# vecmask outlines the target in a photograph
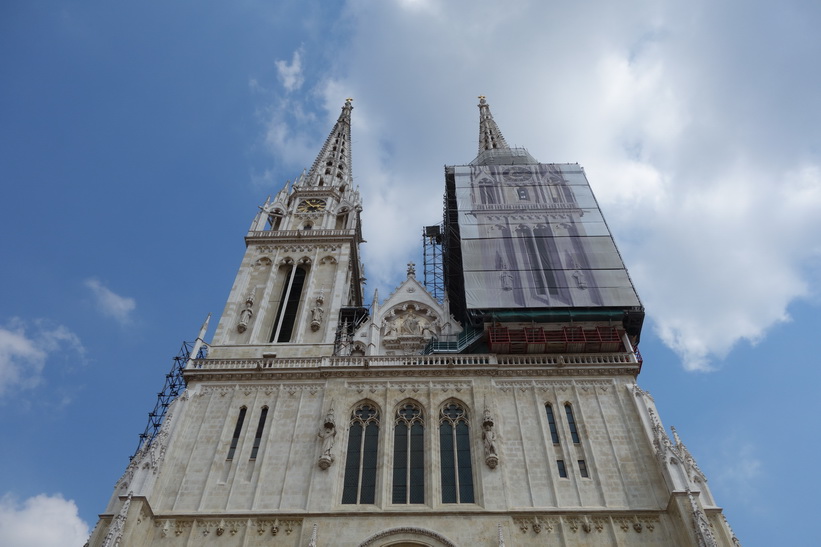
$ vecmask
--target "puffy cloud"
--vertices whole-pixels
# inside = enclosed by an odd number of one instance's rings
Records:
[[[787,305],[815,291],[807,266],[821,251],[815,237],[821,227],[821,157],[807,144],[821,141],[821,118],[808,91],[821,83],[808,71],[820,46],[801,11],[814,8],[792,4],[775,14],[765,8],[721,7],[705,1],[692,3],[632,1],[618,6],[604,1],[582,4],[520,0],[501,7],[494,1],[348,3],[345,17],[353,32],[344,54],[305,98],[306,104],[320,94],[332,121],[346,96],[354,97],[354,174],[364,196],[364,256],[371,285],[390,289],[419,250],[419,227],[441,219],[442,165],[467,163],[475,157],[478,128],[475,96],[484,93],[509,144],[526,146],[538,160],[583,164],[639,291],[663,341],[678,353],[688,370],[707,370],[741,340],[757,341],[775,324],[788,320]],[[276,144],[287,148],[308,143],[295,123],[283,124]],[[762,35],[788,35],[788,39],[762,49]],[[313,143],[309,161],[319,148]]]
[[[61,547],[67,545],[82,545],[88,538],[90,533],[88,525],[79,518],[77,506],[73,500],[66,500],[59,494],[52,496],[41,494],[27,499],[20,504],[13,496],[6,494],[0,500],[0,529],[2,533],[4,545],[19,547]]]
[[[301,59],[301,54],[300,50],[296,50],[293,54],[292,59],[290,64],[283,60],[277,60],[275,63],[279,77],[285,89],[289,92],[295,91],[300,88],[304,80]]]
[[[35,321],[32,328],[20,319],[14,318],[4,327],[0,327],[0,397],[4,396],[11,389],[29,389],[38,385],[41,381],[43,370],[50,354],[69,349],[82,356],[85,351],[78,337],[63,325],[53,326],[42,320]],[[26,330],[33,331],[30,335]]]
[[[121,296],[115,293],[102,284],[99,280],[92,278],[85,281],[85,285],[92,291],[98,308],[103,314],[113,318],[121,324],[127,324],[131,318],[131,313],[136,307],[136,302],[134,298]]]
[[[733,434],[728,440],[721,443],[720,452],[720,460],[713,463],[716,467],[710,478],[714,479],[716,483],[724,492],[732,493],[735,504],[752,506],[756,511],[763,513],[768,510],[767,496],[761,490],[766,478],[765,468],[757,447]]]

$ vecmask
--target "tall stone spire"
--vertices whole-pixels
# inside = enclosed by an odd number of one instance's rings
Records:
[[[478,151],[481,155],[482,151],[497,149],[508,149],[509,147],[506,142],[491,113],[489,106],[484,95],[478,97],[480,102],[478,106],[480,114],[479,139]]]
[[[294,187],[337,187],[343,191],[351,187],[351,123],[352,99],[348,98],[342,108],[342,112],[308,173],[301,176],[295,183]]]

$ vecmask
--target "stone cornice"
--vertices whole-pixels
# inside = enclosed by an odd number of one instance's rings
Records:
[[[280,230],[258,231],[249,231],[245,238],[246,245],[254,244],[287,243],[306,243],[334,241],[343,241],[347,242],[356,238],[356,231],[353,229],[341,230],[313,229],[311,230]]]
[[[263,377],[273,377],[290,380],[299,380],[354,377],[359,378],[491,376],[498,377],[637,376],[639,365],[632,353],[602,354],[497,355],[493,354],[476,354],[352,357],[226,359],[196,359],[184,373],[186,380],[240,381],[245,380],[259,380]]]

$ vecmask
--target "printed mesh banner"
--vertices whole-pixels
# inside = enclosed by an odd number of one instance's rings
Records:
[[[454,167],[455,182],[467,307],[471,309],[577,307],[639,307],[640,303],[584,173],[577,164],[521,164],[517,165],[474,165]]]

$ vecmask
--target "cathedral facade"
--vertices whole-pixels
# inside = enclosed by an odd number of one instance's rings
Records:
[[[125,471],[89,540],[89,546],[390,546],[669,545],[728,546],[739,545],[692,456],[673,429],[672,439],[660,422],[652,397],[635,383],[642,364],[636,349],[644,311],[579,165],[537,163],[525,150],[509,148],[481,97],[479,155],[470,165],[446,167],[446,217],[443,221],[446,297],[434,299],[409,263],[406,278],[388,297],[365,303],[360,255],[362,200],[351,177],[351,100],[347,102],[311,169],[262,205],[245,237],[246,251],[206,356],[189,360],[183,372],[187,388],[170,406],[159,431],[146,440]]]

